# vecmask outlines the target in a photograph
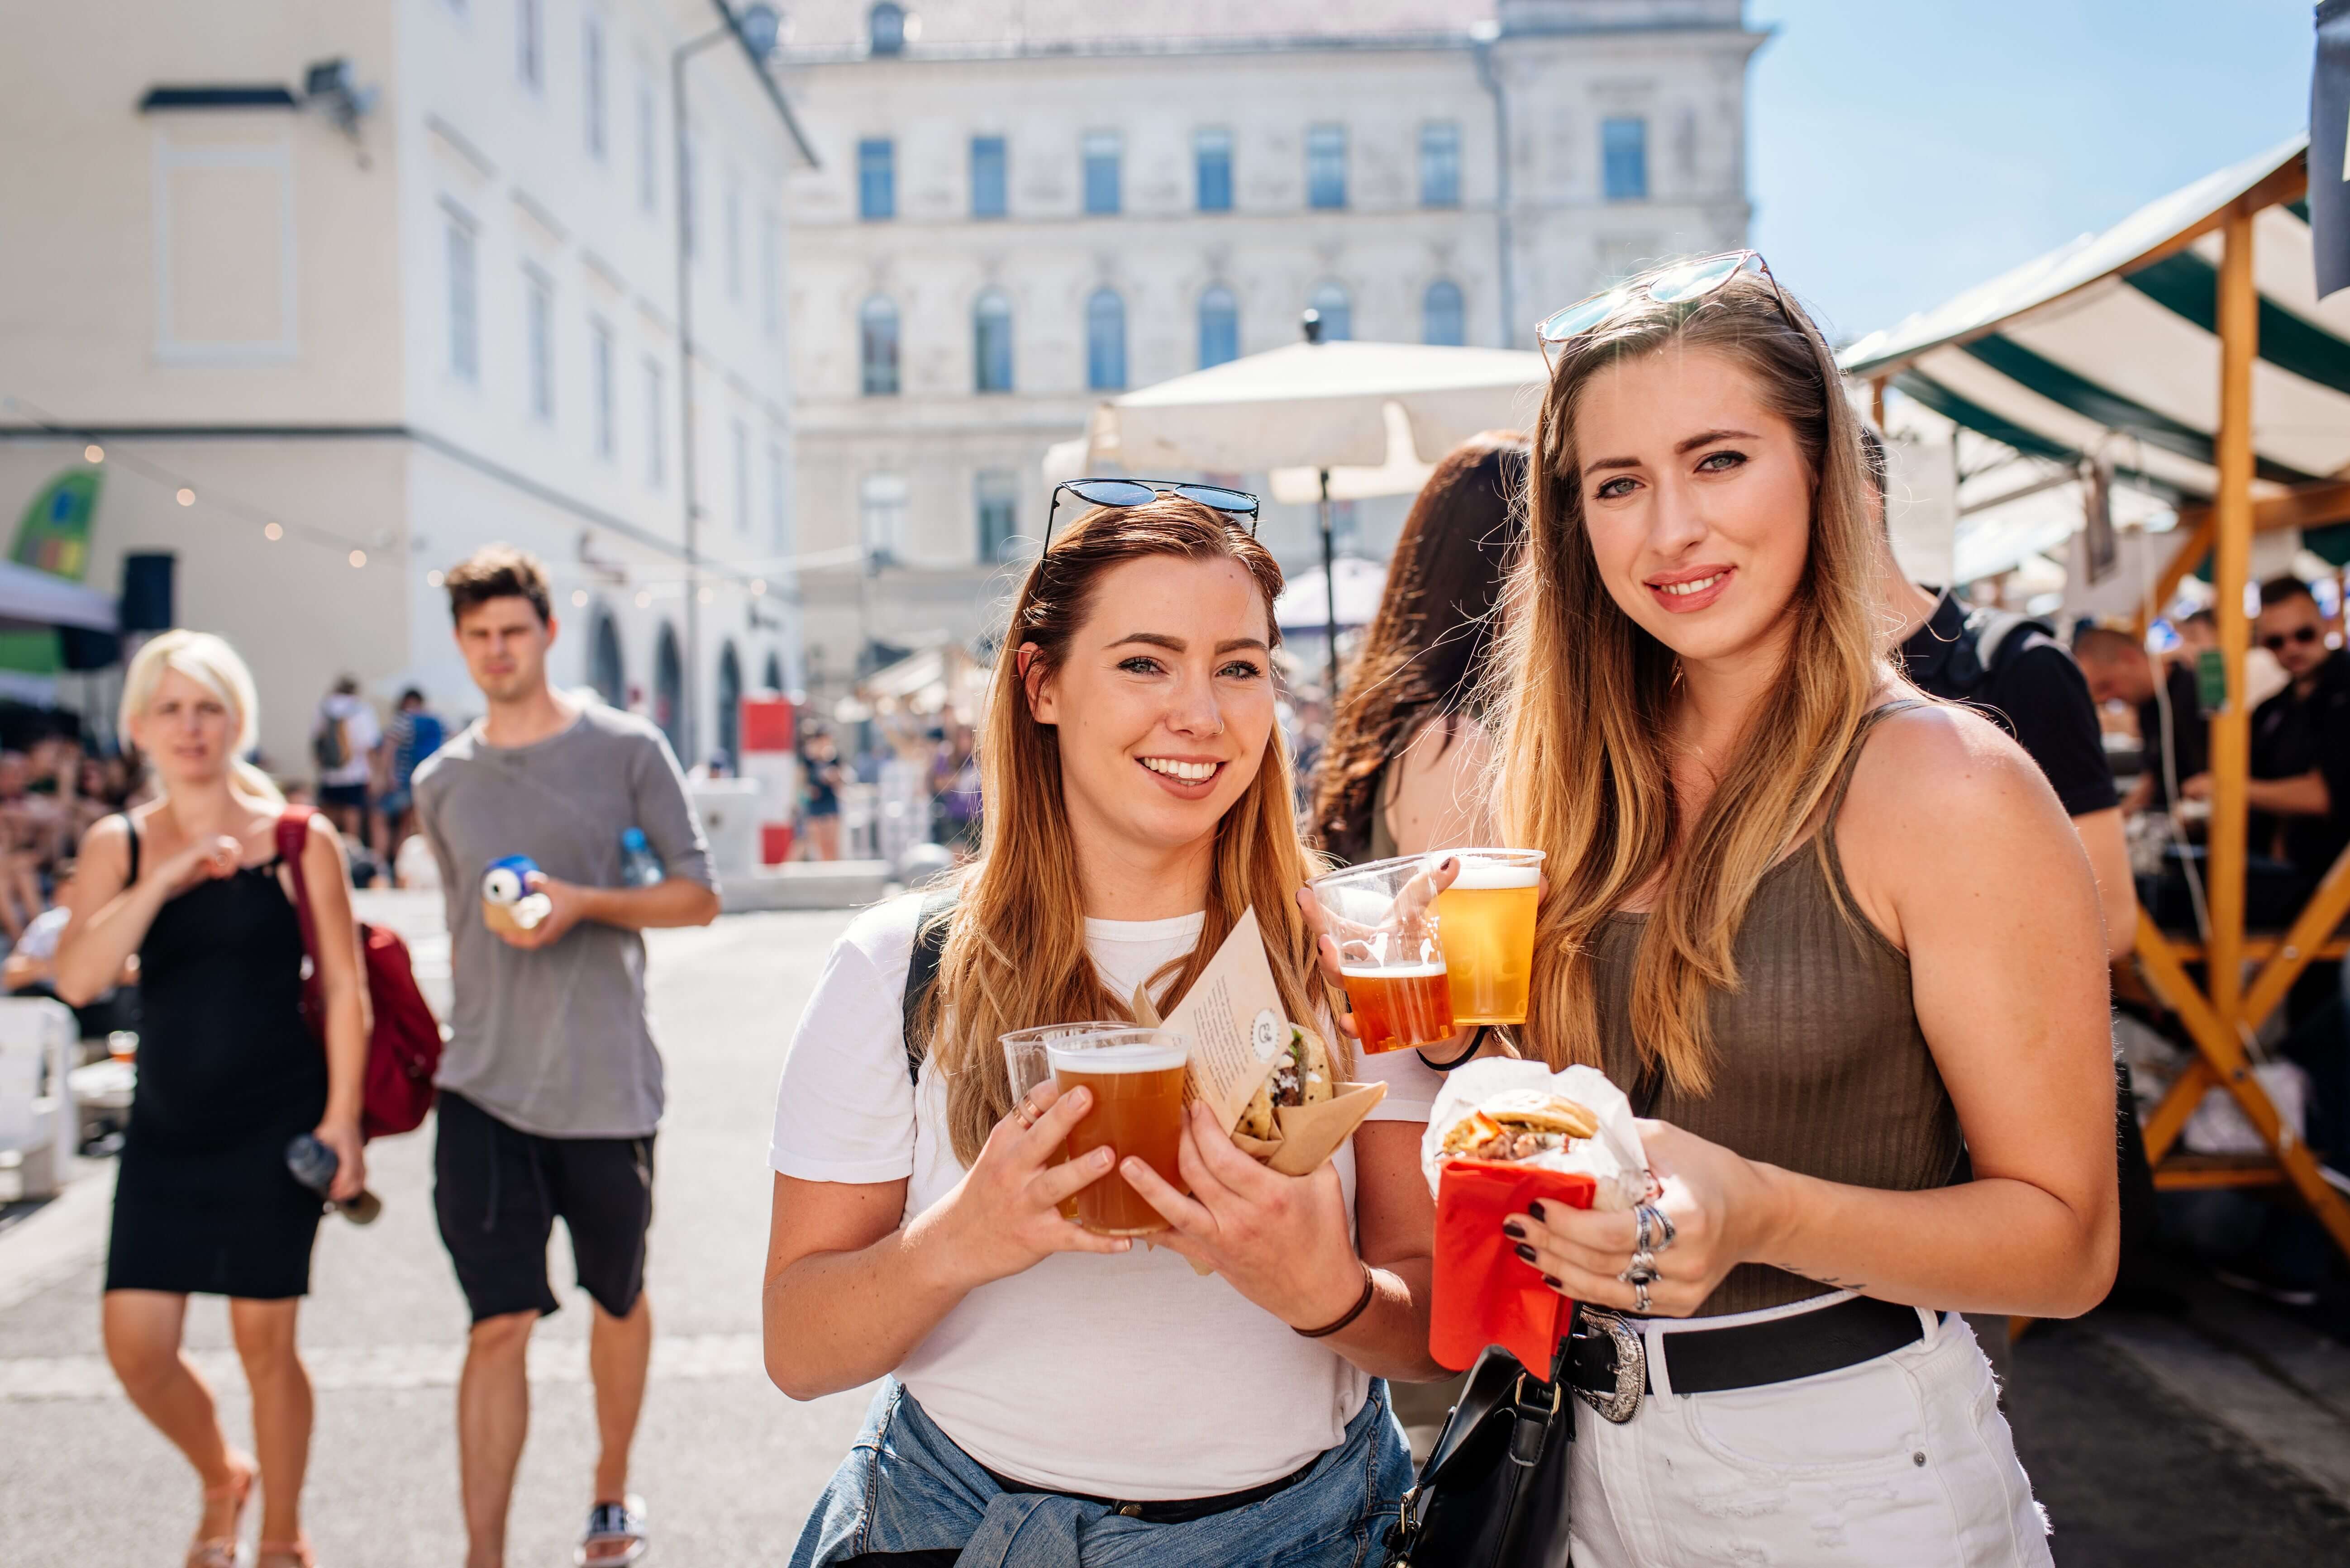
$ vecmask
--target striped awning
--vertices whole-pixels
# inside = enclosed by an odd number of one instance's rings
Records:
[[[1856,342],[1838,358],[1850,377],[1878,379],[1959,423],[2028,455],[2072,464],[2092,456],[2113,462],[2117,476],[2177,505],[2208,500],[2217,489],[2213,446],[2220,377],[2215,307],[2221,240],[2215,221],[2232,202],[2290,172],[2306,155],[2305,134],[2147,205],[2103,234],[2084,237],[1925,312]],[[2265,206],[2254,220],[2254,277],[2260,297],[2253,398],[2256,502],[2315,481],[2350,476],[2350,292],[2318,301],[2305,202]]]

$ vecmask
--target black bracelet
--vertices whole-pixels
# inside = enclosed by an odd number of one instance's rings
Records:
[[[1305,1338],[1315,1339],[1330,1336],[1347,1328],[1361,1315],[1372,1303],[1376,1293],[1376,1277],[1368,1263],[1363,1263],[1364,1283],[1361,1294],[1353,1306],[1342,1316],[1326,1326],[1315,1329],[1294,1328],[1294,1332]]]
[[[1492,1025],[1479,1025],[1472,1034],[1469,1046],[1461,1055],[1451,1061],[1440,1064],[1429,1062],[1423,1051],[1416,1051],[1423,1064],[1437,1073],[1449,1072],[1464,1064],[1478,1054]]]

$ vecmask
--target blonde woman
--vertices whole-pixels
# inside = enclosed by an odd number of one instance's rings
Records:
[[[1118,1168],[1171,1223],[1151,1250],[1080,1231],[1056,1205],[1111,1169],[1110,1152],[1055,1163],[1089,1092],[1011,1101],[999,1035],[1028,1025],[1119,1016],[1140,983],[1170,1008],[1252,906],[1291,1017],[1315,1017],[1311,941],[1295,898],[1306,871],[1274,711],[1272,654],[1280,571],[1246,524],[1200,501],[1121,482],[1141,504],[1104,504],[1051,541],[1017,596],[984,718],[983,851],[961,878],[934,984],[902,1013],[921,898],[898,899],[860,916],[835,949],[795,1033],[777,1098],[772,1232],[764,1303],[766,1366],[778,1386],[802,1399],[884,1380],[861,1434],[804,1528],[793,1566],[951,1563],[1283,1565],[1360,1564],[1409,1479],[1409,1458],[1380,1380],[1440,1376],[1426,1349],[1432,1205],[1417,1155],[1437,1079],[1409,1052],[1362,1059],[1354,1071],[1388,1081],[1387,1099],[1348,1147],[1310,1178],[1279,1177],[1243,1155],[1201,1110],[1186,1129],[1180,1162],[1188,1198],[1130,1158]],[[1253,514],[1253,497],[1208,491],[1220,504]]]
[[[80,1005],[110,985],[129,955],[139,953],[143,1009],[138,1085],[120,1164],[101,1320],[108,1355],[131,1400],[197,1469],[204,1503],[188,1568],[235,1568],[244,1509],[256,1479],[264,1494],[257,1568],[309,1568],[314,1560],[298,1516],[312,1419],[311,1388],[296,1351],[296,1321],[321,1210],[319,1195],[293,1180],[285,1158],[291,1138],[310,1132],[339,1157],[333,1198],[356,1195],[365,1176],[359,1125],[366,1043],[365,1003],[343,850],[330,825],[311,815],[302,869],[312,896],[327,1029],[324,1052],[301,1012],[304,941],[275,834],[286,804],[267,778],[245,762],[258,724],[252,676],[231,646],[210,634],[174,629],[146,643],[127,670],[120,725],[153,767],[159,799],[92,827],[63,902],[73,913],[57,959],[58,995]],[[251,1391],[257,1459],[229,1446],[207,1386],[180,1349],[187,1295],[223,1294]]]
[[[1663,1194],[1636,1214],[1536,1210],[1506,1222],[1524,1258],[1567,1296],[1621,1315],[1587,1343],[1575,1376],[1617,1420],[1582,1411],[1574,1452],[1574,1559],[1580,1568],[1764,1558],[1817,1564],[2047,1564],[2050,1553],[1982,1356],[1959,1312],[2070,1316],[2099,1301],[2116,1267],[2116,1215],[2104,950],[2095,885],[2079,841],[2039,770],[2006,735],[1966,709],[1922,701],[1886,666],[1856,425],[1821,334],[1749,252],[1654,273],[1544,324],[1555,366],[1534,440],[1528,548],[1513,588],[1496,753],[1505,840],[1549,852],[1526,1047],[1554,1063],[1595,1062],[1652,1108],[1645,1134]]]

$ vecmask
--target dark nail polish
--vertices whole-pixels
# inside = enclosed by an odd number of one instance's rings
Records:
[[[1565,1290],[1562,1282],[1555,1277],[1545,1274],[1543,1278],[1545,1284],[1555,1290]]]
[[[1507,1235],[1518,1240],[1523,1240],[1527,1232],[1522,1223],[1515,1220],[1504,1220],[1503,1228]]]
[[[1547,1223],[1547,1219],[1544,1205],[1539,1199],[1529,1203],[1528,1210],[1537,1221]]]
[[[1520,1244],[1514,1249],[1518,1256],[1529,1263],[1534,1263],[1537,1262],[1537,1255],[1532,1247],[1524,1244]]]

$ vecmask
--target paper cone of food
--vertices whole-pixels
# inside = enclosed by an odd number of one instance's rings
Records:
[[[1535,1200],[1581,1208],[1627,1210],[1644,1199],[1652,1184],[1630,1106],[1620,1090],[1595,1069],[1578,1065],[1555,1074],[1541,1062],[1483,1058],[1453,1072],[1437,1098],[1423,1142],[1423,1165],[1437,1199],[1431,1304],[1430,1353],[1442,1366],[1465,1369],[1487,1345],[1502,1345],[1529,1368],[1546,1376],[1559,1336],[1569,1324],[1571,1302],[1544,1283],[1540,1272],[1519,1257],[1501,1223]]]
[[[1385,1083],[1359,1084],[1337,1080],[1326,1045],[1316,1033],[1292,1023],[1290,1041],[1243,1110],[1232,1131],[1233,1143],[1280,1174],[1296,1176],[1307,1175],[1336,1153],[1385,1096]]]

